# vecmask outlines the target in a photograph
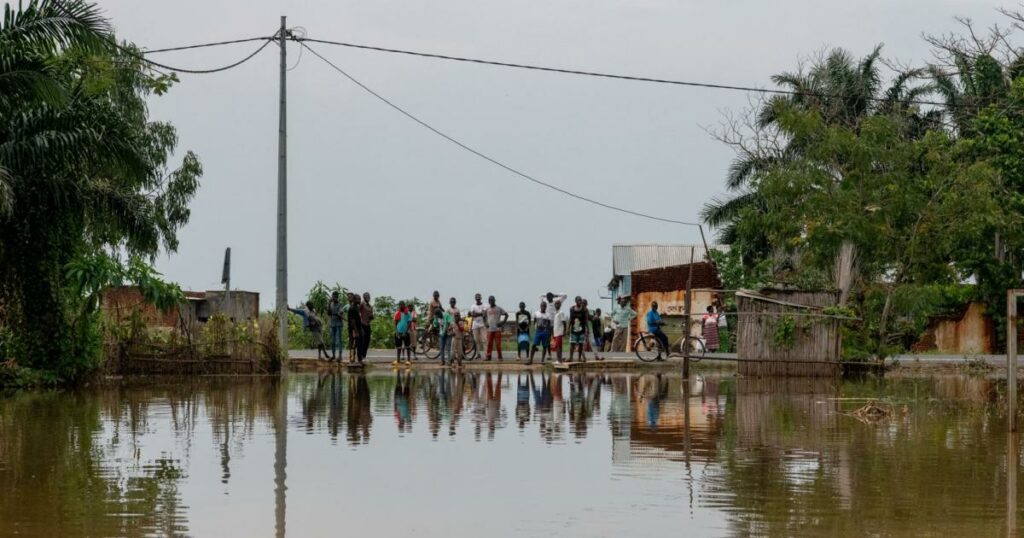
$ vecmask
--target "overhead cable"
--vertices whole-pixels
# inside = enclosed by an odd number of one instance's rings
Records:
[[[392,48],[310,38],[296,38],[292,39],[299,42],[311,42],[367,50],[462,62],[573,75],[652,83],[757,93],[773,95],[794,95],[824,98],[850,98],[844,95],[781,89],[762,88],[746,86],[667,79],[560,68],[489,60]],[[935,106],[965,106],[927,100],[907,100],[902,103]],[[870,96],[871,97],[858,97],[869,101],[884,102],[886,98]]]
[[[257,41],[263,41],[276,39],[276,36],[267,36],[263,37],[254,37],[248,38],[214,42],[157,49],[149,49],[138,51],[142,54],[152,54],[168,52],[194,49],[210,47],[233,44]]]
[[[300,41],[300,45],[352,82],[371,95],[390,107],[421,126],[461,148],[513,174],[536,184],[576,199],[608,209],[635,216],[657,221],[674,224],[700,227],[698,223],[688,222],[656,216],[616,206],[583,196],[546,182],[519,170],[475,149],[438,129],[404,109],[367,86],[307,45]]]
[[[138,51],[117,43],[113,43],[116,48],[129,55],[147,64],[170,71],[191,74],[207,74],[225,71],[241,65],[253,58],[273,42],[273,38],[253,38],[245,41],[262,40],[266,41],[250,54],[237,61],[227,65],[220,67],[208,69],[188,69],[175,67],[163,64],[146,58],[145,54],[157,52],[163,52],[171,50],[184,50],[188,48],[196,48],[230,43],[231,42],[194,45],[169,49],[160,49],[156,51]]]

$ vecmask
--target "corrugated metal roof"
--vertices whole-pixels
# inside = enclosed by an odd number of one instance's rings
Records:
[[[693,262],[706,261],[706,252],[703,245],[670,245],[648,244],[634,244],[632,245],[613,245],[613,276],[624,276],[629,275],[634,271],[667,267],[671,266],[689,264],[691,259],[691,249],[693,249]],[[712,249],[727,251],[729,246],[721,245],[708,245]]]

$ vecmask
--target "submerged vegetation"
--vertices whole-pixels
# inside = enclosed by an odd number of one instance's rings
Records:
[[[926,38],[936,51],[934,64],[897,69],[886,83],[881,46],[859,59],[842,49],[830,50],[794,71],[775,75],[773,82],[794,94],[777,95],[754,104],[745,114],[729,115],[714,135],[737,151],[725,184],[731,195],[705,205],[703,219],[719,230],[719,240],[732,247],[729,255],[719,255],[727,288],[755,284],[838,290],[838,308],[848,309],[858,320],[844,322],[844,347],[849,358],[878,357],[909,348],[920,336],[930,316],[958,310],[971,300],[985,303],[1005,334],[1004,304],[1006,288],[1019,287],[1024,266],[1024,64],[1024,53],[1012,44],[1013,32],[1024,27],[1024,14],[1005,11],[1011,26],[992,28],[987,36],[966,24],[968,37],[953,35]]]
[[[74,381],[96,369],[102,345],[97,293],[105,286],[128,280],[142,286],[156,303],[175,301],[176,287],[164,284],[145,263],[162,251],[176,250],[176,232],[189,218],[188,204],[196,191],[202,168],[196,155],[185,151],[179,163],[169,162],[178,142],[173,125],[149,120],[146,98],[166,92],[176,78],[149,70],[131,44],[118,42],[96,5],[76,0],[34,0],[5,7],[0,27],[0,180],[0,361],[5,364],[3,376],[31,377],[50,382]]]

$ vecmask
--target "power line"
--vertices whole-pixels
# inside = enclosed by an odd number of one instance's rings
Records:
[[[483,153],[432,126],[394,103],[364,84],[304,43],[300,41],[300,45],[308,50],[335,70],[365,91],[393,109],[430,131],[463,149],[503,169],[529,181],[573,198],[608,209],[639,217],[667,223],[699,227],[698,223],[688,222],[655,216],[616,206],[577,194],[534,177]]]
[[[158,49],[150,49],[138,51],[142,54],[152,54],[176,51],[202,48],[241,43],[257,41],[264,41],[274,39],[273,35],[265,37],[255,37],[240,39],[181,46]]]
[[[693,87],[712,89],[740,91],[774,95],[806,96],[824,98],[849,98],[841,94],[830,94],[792,90],[761,88],[746,86],[687,81],[627,75],[533,65],[489,60],[415,51],[310,38],[292,38],[298,42],[312,42],[375,51],[446,60],[504,67],[583,76]],[[927,100],[907,100],[903,103],[947,107],[952,106],[966,106]],[[859,98],[876,102],[886,102],[887,98],[870,96]]]
[[[272,41],[272,38],[252,38],[244,41],[265,40],[263,44],[251,53],[240,60],[230,64],[220,67],[208,69],[191,69],[179,68],[163,64],[146,58],[144,54],[159,52],[163,52],[173,50],[181,50],[227,44],[233,42],[226,42],[191,45],[183,47],[177,47],[170,49],[161,49],[154,51],[137,51],[115,42],[111,43],[119,50],[147,64],[170,71],[192,74],[210,74],[225,71],[241,65],[253,58],[269,45]]]

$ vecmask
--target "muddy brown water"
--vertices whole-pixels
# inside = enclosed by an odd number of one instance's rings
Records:
[[[999,384],[981,377],[918,377],[859,381],[738,379],[727,374],[696,376],[689,383],[672,374],[564,374],[432,371],[349,374],[291,374],[282,380],[264,377],[215,377],[125,385],[70,392],[26,392],[0,397],[0,536],[447,536],[1003,536],[1014,533],[1021,515],[1015,499],[1021,449],[1007,434]],[[887,417],[850,415],[873,397]]]

